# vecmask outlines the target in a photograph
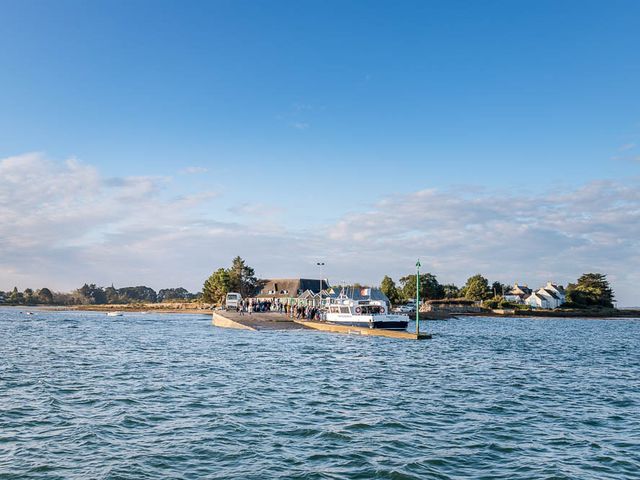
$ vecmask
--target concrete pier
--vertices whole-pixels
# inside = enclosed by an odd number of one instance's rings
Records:
[[[303,325],[295,322],[286,315],[273,312],[256,313],[240,315],[238,312],[230,311],[218,311],[213,313],[212,318],[212,322],[214,326],[225,328],[232,328],[257,331],[272,330],[302,330],[308,328]]]
[[[422,334],[418,335],[410,332],[339,325],[323,322],[299,320],[292,319],[286,315],[272,312],[246,314],[242,315],[232,311],[218,311],[213,313],[212,318],[213,325],[219,327],[258,331],[289,330],[296,330],[311,329],[328,332],[356,335],[377,336],[390,338],[419,340],[432,338],[430,334]]]
[[[363,327],[340,325],[324,322],[295,320],[295,322],[305,326],[305,327],[328,332],[354,335],[377,336],[391,338],[416,340],[431,339],[432,335],[422,333],[418,335],[415,333],[404,331],[380,329],[375,329]]]

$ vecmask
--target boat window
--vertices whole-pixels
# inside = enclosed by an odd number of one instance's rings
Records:
[[[369,315],[380,314],[382,311],[382,307],[375,305],[367,305],[361,307],[362,314]]]
[[[343,306],[341,306],[340,309],[340,313],[349,313],[350,311],[349,312],[349,307]]]

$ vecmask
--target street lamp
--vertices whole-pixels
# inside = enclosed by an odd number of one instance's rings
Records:
[[[324,262],[317,262],[316,265],[321,268],[319,268],[320,272],[319,291],[319,307],[322,307],[322,290],[323,283],[322,274],[323,268],[325,264]]]

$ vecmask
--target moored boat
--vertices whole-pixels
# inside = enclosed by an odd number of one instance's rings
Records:
[[[409,320],[407,315],[399,314],[393,314],[389,312],[386,301],[369,298],[357,299],[351,298],[342,291],[338,297],[331,299],[324,315],[326,321],[334,324],[352,326],[397,330],[406,330]]]

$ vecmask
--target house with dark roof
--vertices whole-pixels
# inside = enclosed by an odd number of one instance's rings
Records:
[[[309,291],[314,294],[316,294],[328,288],[328,284],[326,280],[314,279],[291,278],[289,279],[267,279],[261,281],[261,288],[256,298],[297,298],[305,292]]]
[[[557,297],[559,301],[558,306],[566,302],[566,294],[565,290],[563,286],[554,284],[552,282],[548,282],[543,288],[548,291],[553,293]]]
[[[555,309],[565,303],[566,299],[564,288],[548,281],[547,285],[536,290],[523,298],[523,303],[534,308]]]
[[[525,299],[532,293],[532,289],[528,288],[526,285],[522,286],[518,285],[516,282],[513,287],[504,295],[505,300],[516,303],[523,304],[525,303]]]
[[[538,291],[534,292],[527,296],[524,302],[527,305],[531,306],[532,308],[536,308],[549,309],[554,308],[551,303],[549,297],[540,293],[538,289]]]
[[[552,309],[557,308],[566,301],[565,289],[560,285],[555,284],[551,282],[547,282],[545,286],[534,291],[526,286],[521,286],[516,283],[513,288],[508,291],[504,296],[505,300],[516,303],[528,305],[534,308],[539,308]]]

